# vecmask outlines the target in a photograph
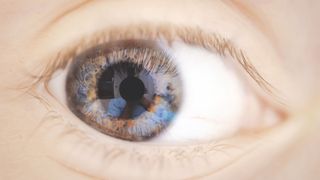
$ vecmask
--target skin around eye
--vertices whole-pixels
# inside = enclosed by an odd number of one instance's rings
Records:
[[[134,179],[184,179],[318,179],[319,175],[319,111],[319,53],[318,49],[319,19],[319,1],[308,2],[299,0],[293,2],[288,0],[254,1],[203,1],[193,0],[181,1],[177,0],[149,1],[60,1],[12,1],[0,2],[0,22],[2,29],[0,36],[0,69],[1,75],[0,94],[0,117],[1,121],[0,132],[0,179],[125,179],[129,176]],[[114,25],[135,23],[141,21],[155,24],[166,22],[180,26],[197,27],[208,32],[216,32],[229,39],[246,52],[252,63],[269,83],[273,85],[281,95],[286,96],[286,105],[290,107],[290,115],[288,120],[264,132],[248,132],[223,140],[188,146],[158,146],[154,144],[137,143],[133,144],[109,138],[83,123],[69,111],[63,96],[58,101],[41,89],[34,90],[34,77],[40,77],[47,66],[56,66],[53,56],[79,38],[86,36],[94,31]],[[250,112],[259,106],[254,105],[246,110]],[[57,91],[65,90],[57,82]],[[253,116],[245,121],[257,120]],[[256,127],[254,121],[248,128]],[[263,96],[270,100],[272,96]]]

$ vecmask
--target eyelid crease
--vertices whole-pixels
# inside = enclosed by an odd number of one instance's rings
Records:
[[[49,62],[42,71],[40,76],[37,76],[32,84],[33,88],[43,81],[46,90],[52,95],[48,87],[49,81],[56,70],[65,68],[75,56],[84,51],[97,45],[108,42],[120,40],[140,39],[149,40],[155,40],[153,41],[164,39],[171,45],[175,40],[180,40],[187,44],[192,45],[200,46],[210,51],[217,53],[221,56],[225,57],[229,55],[238,62],[241,66],[258,85],[264,90],[273,95],[275,88],[262,77],[251,63],[248,58],[242,50],[235,47],[231,41],[215,33],[207,33],[201,30],[199,27],[195,28],[183,26],[178,26],[170,24],[164,24],[156,25],[147,23],[149,24],[135,24],[127,26],[119,26],[111,27],[103,31],[95,33],[89,36],[85,37],[74,43],[75,45],[60,51],[51,58],[50,58]]]
[[[40,34],[44,32],[49,29],[50,29],[50,27],[58,22],[64,17],[71,13],[76,11],[96,1],[94,0],[82,0],[84,1],[76,2],[72,2],[70,1],[71,4],[69,5],[64,4],[64,7],[60,7],[59,10],[62,12],[60,13],[59,13],[55,16],[45,25],[44,24],[44,28],[39,31]]]

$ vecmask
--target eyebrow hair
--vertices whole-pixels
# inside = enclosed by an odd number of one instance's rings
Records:
[[[41,71],[40,76],[34,76],[35,78],[33,85],[34,87],[41,82],[44,82],[46,90],[51,94],[48,87],[49,81],[56,70],[61,69],[65,69],[68,64],[78,55],[84,51],[104,43],[121,40],[128,40],[141,39],[153,41],[158,41],[164,38],[170,46],[175,41],[182,41],[187,44],[201,47],[218,54],[223,57],[229,56],[236,60],[255,82],[264,90],[272,94],[272,85],[267,82],[258,72],[244,52],[240,49],[236,48],[231,41],[217,34],[205,32],[198,27],[193,27],[179,26],[171,24],[153,24],[148,23],[144,24],[135,24],[124,26],[116,26],[110,27],[102,31],[96,32],[91,35],[83,37],[76,42],[75,41],[73,46],[64,48],[49,58],[49,61]]]

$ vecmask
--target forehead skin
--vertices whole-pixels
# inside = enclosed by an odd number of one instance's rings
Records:
[[[78,28],[82,31],[75,31],[75,26],[70,24],[71,20],[75,22],[90,22],[100,16],[106,17],[106,22],[97,23],[98,28],[103,28],[108,23],[114,23],[106,16],[117,15],[117,23],[137,22],[144,20],[159,22],[168,21],[175,23],[196,25],[205,29],[217,31],[233,39],[239,45],[247,51],[253,62],[261,72],[285,94],[297,113],[289,120],[293,129],[299,129],[294,137],[288,136],[278,147],[266,146],[269,148],[255,150],[237,162],[214,174],[208,174],[204,176],[219,179],[247,179],[259,176],[268,179],[317,179],[320,175],[318,169],[320,162],[320,157],[317,151],[320,147],[320,124],[318,120],[320,116],[317,112],[320,106],[319,82],[317,78],[320,74],[320,41],[318,37],[320,23],[318,19],[320,10],[320,1],[288,0],[255,0],[213,1],[205,0],[200,2],[195,0],[180,1],[176,0],[130,1],[82,1],[72,0],[68,1],[58,0],[53,1],[45,0],[13,0],[9,1],[1,0],[0,5],[0,53],[0,156],[0,179],[89,179],[93,177],[77,169],[71,169],[48,157],[41,145],[29,138],[46,112],[46,109],[32,98],[15,90],[24,79],[26,74],[33,70],[43,56],[67,43],[69,38],[76,38],[92,30],[96,27]],[[222,21],[223,17],[231,21],[227,23]],[[281,135],[272,135],[276,140]],[[244,24],[251,27],[239,27]],[[126,13],[131,14],[137,15],[130,17]],[[266,160],[270,164],[263,164]],[[125,173],[125,168],[120,171]],[[100,7],[108,9],[104,11]],[[125,12],[119,13],[120,9]],[[212,26],[219,23],[217,27]]]

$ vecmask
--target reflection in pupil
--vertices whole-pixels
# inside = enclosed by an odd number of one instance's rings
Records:
[[[98,98],[102,104],[106,109],[107,115],[115,118],[128,119],[135,118],[143,113],[147,111],[151,103],[152,98],[154,95],[154,84],[153,80],[148,71],[140,66],[133,63],[121,62],[110,66],[104,70],[98,79],[97,86],[97,92]]]
[[[114,84],[114,80],[113,78],[114,74],[113,70],[109,69],[105,71],[104,71],[101,76],[98,82],[97,92],[99,99],[109,99],[114,98],[114,87],[113,89]]]

